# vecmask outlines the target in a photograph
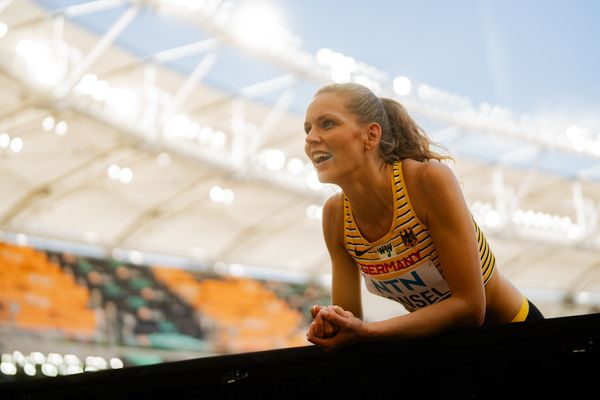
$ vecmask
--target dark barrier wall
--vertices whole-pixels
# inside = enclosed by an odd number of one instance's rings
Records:
[[[140,398],[189,399],[229,398],[234,399],[277,398],[325,398],[406,399],[430,399],[525,398],[598,398],[600,371],[600,314],[548,319],[527,325],[521,323],[471,329],[462,329],[432,338],[412,341],[361,344],[328,353],[314,346],[292,348],[212,357],[146,366],[0,384],[0,399],[136,399]]]

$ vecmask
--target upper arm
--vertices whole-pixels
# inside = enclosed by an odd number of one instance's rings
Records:
[[[473,220],[457,180],[451,169],[443,164],[430,162],[423,166],[420,182],[426,211],[426,222],[443,270],[444,276],[448,283],[453,299],[465,299],[465,304],[473,313],[479,313],[482,318],[485,312],[485,295],[477,240]]]
[[[332,267],[332,304],[338,305],[348,311],[351,311],[357,318],[362,318],[361,287],[361,283],[359,270],[351,256],[347,252],[344,245],[344,226],[343,197],[340,192],[327,200],[323,207],[323,231],[326,244],[330,256]]]

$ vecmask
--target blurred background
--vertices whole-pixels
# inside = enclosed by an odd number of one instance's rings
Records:
[[[156,363],[215,355],[307,345],[305,333],[312,304],[329,304],[330,266],[321,231],[321,205],[339,188],[321,184],[304,152],[303,113],[314,92],[325,83],[356,81],[403,103],[421,126],[455,158],[454,167],[470,207],[496,255],[498,268],[550,318],[600,311],[600,77],[600,52],[598,47],[600,3],[593,1],[506,1],[462,0],[457,2],[236,0],[0,0],[0,352],[0,381]],[[406,312],[400,305],[363,291],[365,318],[373,321]]]

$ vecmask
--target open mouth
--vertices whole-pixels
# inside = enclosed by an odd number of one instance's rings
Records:
[[[315,165],[317,165],[325,161],[326,161],[332,157],[332,155],[328,153],[322,152],[317,152],[312,155],[312,159]]]

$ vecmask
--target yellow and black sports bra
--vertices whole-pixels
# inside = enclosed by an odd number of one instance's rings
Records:
[[[346,249],[358,266],[368,289],[371,293],[394,300],[400,303],[410,312],[450,297],[451,293],[444,277],[441,265],[428,229],[416,216],[405,186],[402,171],[402,161],[394,163],[391,177],[394,196],[394,214],[392,227],[385,236],[374,242],[366,241],[356,224],[348,198],[344,197],[344,240]],[[479,226],[473,220],[478,242],[484,284],[488,282],[495,268],[495,258]]]

